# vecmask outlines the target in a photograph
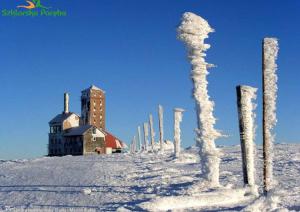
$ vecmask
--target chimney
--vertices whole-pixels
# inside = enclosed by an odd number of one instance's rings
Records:
[[[62,113],[69,113],[69,94],[68,93],[64,93],[64,112]]]

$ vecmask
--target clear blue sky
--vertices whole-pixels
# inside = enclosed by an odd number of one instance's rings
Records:
[[[190,66],[184,46],[176,37],[176,28],[184,11],[193,12],[205,18],[216,31],[205,41],[213,46],[207,51],[207,61],[219,66],[211,70],[209,77],[209,92],[216,105],[215,114],[218,120],[216,128],[231,136],[225,139],[220,139],[216,142],[221,145],[233,145],[239,143],[239,138],[235,88],[239,83],[259,87],[257,115],[258,133],[255,141],[261,144],[261,41],[263,37],[274,36],[279,38],[280,48],[278,62],[279,87],[278,100],[278,123],[275,130],[277,142],[299,142],[300,122],[299,96],[300,38],[300,2],[296,0],[283,1],[279,0],[253,0],[249,1],[231,0],[142,0],[41,0],[44,5],[68,11],[68,17],[0,17],[0,68],[0,100],[1,121],[0,126],[0,158],[5,159],[37,157],[46,154],[48,135],[48,121],[63,110],[63,93],[67,90],[70,94],[70,111],[80,113],[80,91],[94,84],[105,90],[107,99],[107,129],[128,143],[136,132],[136,127],[148,119],[148,114],[153,112],[157,136],[157,104],[163,104],[165,111],[165,130],[167,140],[173,138],[173,107],[181,107],[185,109],[182,125],[182,138],[184,147],[194,144],[194,129],[196,125],[194,102],[191,96],[192,83],[190,79]],[[0,8],[13,9],[22,1],[18,0],[1,0]]]

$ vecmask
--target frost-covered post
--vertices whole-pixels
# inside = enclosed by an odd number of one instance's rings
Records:
[[[136,136],[133,137],[134,149],[133,149],[135,153],[137,151],[137,147]]]
[[[181,23],[177,30],[179,39],[185,43],[188,49],[188,58],[190,59],[192,66],[191,77],[194,85],[193,94],[196,103],[197,123],[198,125],[196,130],[196,142],[200,149],[199,153],[201,158],[202,173],[212,188],[213,186],[219,186],[219,175],[220,153],[215,144],[215,140],[222,135],[214,127],[216,120],[213,115],[214,102],[210,100],[207,88],[208,83],[207,78],[208,72],[207,68],[213,67],[213,65],[206,62],[204,58],[206,56],[205,51],[210,48],[210,44],[205,44],[204,41],[208,36],[209,33],[214,31],[210,26],[206,20],[190,12],[183,13],[183,15]]]
[[[242,155],[243,167],[244,183],[249,186],[255,188],[255,160],[254,162],[255,154],[255,146],[254,142],[255,136],[255,115],[254,111],[257,105],[252,102],[256,99],[256,94],[257,88],[241,85],[236,87],[237,97],[237,103],[239,118],[239,125],[241,145]]]
[[[131,148],[131,153],[135,153],[136,151],[136,137],[134,136],[131,143],[130,150]]]
[[[264,169],[264,189],[265,193],[269,191],[272,187],[273,181],[273,145],[275,136],[272,131],[277,122],[276,113],[277,85],[277,76],[276,72],[277,68],[276,61],[278,53],[278,42],[276,38],[264,38],[263,43],[263,147]]]
[[[144,123],[143,127],[144,131],[144,150],[147,151],[148,149],[148,138],[149,134],[148,127],[148,123]]]
[[[130,146],[130,153],[133,153],[133,141],[132,139]]]
[[[151,113],[149,116],[150,131],[151,143],[152,152],[154,150],[155,140],[154,136],[155,138],[155,136],[153,124],[153,117]]]
[[[174,111],[174,147],[175,157],[178,158],[180,153],[181,145],[181,134],[180,123],[182,120],[184,110],[180,108],[175,108]]]
[[[142,145],[141,132],[140,126],[138,126],[138,133],[139,147],[140,152],[142,149]]]
[[[158,107],[159,107],[158,111],[159,119],[159,124],[160,140],[160,151],[163,152],[164,150],[164,139],[163,141],[164,137],[163,124],[163,108],[160,104]]]

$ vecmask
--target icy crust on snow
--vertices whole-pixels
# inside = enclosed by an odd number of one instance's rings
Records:
[[[264,38],[263,47],[264,51],[264,59],[263,63],[264,67],[263,73],[264,81],[264,104],[265,126],[265,141],[268,148],[266,151],[268,151],[266,161],[267,165],[268,164],[266,172],[268,177],[267,178],[267,184],[272,186],[274,182],[272,178],[273,174],[273,169],[272,165],[273,161],[273,145],[275,137],[274,133],[272,131],[277,122],[276,113],[276,107],[277,91],[278,87],[277,86],[277,82],[278,78],[276,73],[277,67],[276,61],[278,53],[278,40],[275,38]]]
[[[214,66],[206,62],[204,58],[206,56],[205,51],[210,48],[210,44],[205,44],[204,41],[208,36],[209,33],[214,31],[210,26],[206,20],[190,12],[185,12],[182,17],[181,23],[177,30],[179,39],[185,43],[188,49],[188,57],[192,65],[191,77],[194,84],[193,95],[196,102],[196,108],[198,127],[196,130],[196,141],[200,148],[202,172],[204,176],[211,184],[211,186],[219,186],[219,175],[220,153],[215,144],[215,139],[221,136],[220,132],[213,128],[216,122],[216,120],[213,114],[214,102],[210,100],[207,87],[208,85],[207,77],[208,73],[208,68]]]
[[[167,141],[164,153],[115,154],[109,155],[85,156],[45,157],[32,160],[22,160],[0,161],[0,210],[13,211],[17,209],[21,211],[33,209],[37,211],[134,211],[143,211],[142,207],[160,199],[165,203],[163,207],[174,208],[178,199],[178,205],[182,207],[181,211],[241,211],[251,204],[251,208],[271,208],[276,201],[279,208],[286,208],[290,211],[300,211],[300,184],[299,177],[300,163],[299,159],[300,144],[276,144],[274,150],[276,154],[274,161],[274,173],[279,183],[276,188],[282,191],[276,194],[277,199],[270,201],[259,198],[254,200],[243,194],[244,190],[236,189],[243,187],[241,149],[239,145],[235,146],[221,147],[225,154],[222,157],[220,169],[220,182],[226,189],[209,189],[202,187],[194,192],[189,192],[191,187],[201,181],[199,177],[198,164],[199,159],[198,148],[194,146],[182,151],[177,162],[173,157],[173,142]],[[261,157],[257,157],[257,165],[256,182],[262,194],[262,172],[263,162]],[[224,200],[212,202],[216,194],[228,194]],[[206,198],[207,205],[200,206],[198,200]],[[259,145],[257,155],[262,155],[262,149]],[[240,198],[241,202],[236,204],[233,197]],[[212,197],[207,197],[211,191]],[[171,201],[165,201],[168,196]]]
[[[195,196],[178,196],[164,197],[160,197],[149,202],[144,203],[139,206],[148,211],[167,211],[176,209],[177,210],[189,208],[191,209],[196,208],[206,207],[211,208],[222,205],[220,206],[224,207],[233,206],[241,204],[242,202],[246,202],[255,198],[250,195],[246,196],[248,190],[244,189],[225,189],[216,191],[208,192],[204,192],[199,194]]]
[[[247,174],[248,178],[248,183],[250,186],[254,186],[255,184],[255,141],[254,143],[255,137],[255,128],[256,130],[255,122],[255,118],[256,116],[254,112],[256,105],[253,101],[256,99],[256,94],[257,88],[255,88],[248,86],[241,86],[241,108],[240,115],[243,121],[243,126],[244,132],[243,136],[245,143],[244,145],[245,149]]]

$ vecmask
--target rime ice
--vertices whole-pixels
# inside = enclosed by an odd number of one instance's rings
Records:
[[[240,123],[241,140],[241,144],[243,156],[244,182],[250,186],[253,190],[253,192],[257,192],[255,190],[255,150],[254,138],[255,140],[255,115],[254,111],[257,105],[252,102],[256,99],[256,94],[257,88],[252,87],[243,85],[244,86],[237,86],[238,102],[238,108]]]
[[[209,183],[213,186],[219,186],[219,175],[220,153],[215,144],[215,140],[222,135],[213,127],[216,121],[213,115],[214,102],[210,100],[207,88],[208,83],[207,78],[208,73],[207,68],[214,66],[206,62],[204,58],[206,56],[205,51],[210,48],[210,44],[205,44],[204,41],[208,36],[209,33],[214,31],[209,25],[207,21],[201,17],[189,12],[183,13],[182,21],[177,30],[178,32],[178,38],[184,42],[188,49],[188,57],[192,65],[191,77],[194,84],[193,95],[195,99],[198,127],[196,130],[196,141],[200,149],[202,172]]]
[[[177,159],[180,153],[181,147],[181,134],[180,123],[182,120],[182,118],[184,110],[180,108],[175,108],[174,111],[174,144],[175,156]]]
[[[264,141],[264,149],[265,153],[264,162],[264,172],[265,190],[267,191],[272,188],[273,178],[273,165],[272,167],[273,159],[273,151],[274,135],[272,132],[272,130],[276,124],[277,121],[276,116],[276,112],[277,86],[277,76],[276,72],[277,68],[276,61],[278,53],[278,42],[276,38],[264,38],[263,43],[263,104],[263,113],[264,117],[263,121]]]
[[[154,136],[155,136],[153,124],[153,117],[151,113],[149,116],[150,133],[151,141],[151,147],[152,151],[154,150],[155,140]]]
[[[163,108],[160,104],[159,106],[158,112],[159,118],[159,124],[160,140],[160,151],[163,152],[164,150],[164,137],[163,122]]]

